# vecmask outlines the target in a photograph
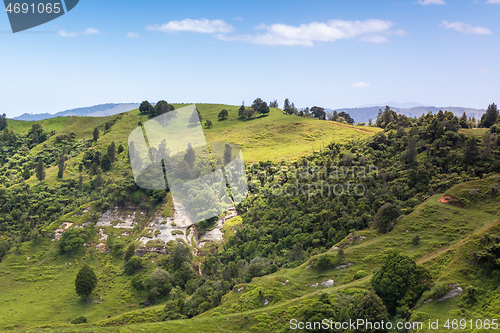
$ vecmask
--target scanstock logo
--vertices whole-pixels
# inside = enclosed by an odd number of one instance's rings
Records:
[[[16,33],[22,31],[44,24],[57,18],[72,10],[79,2],[79,0],[4,0],[5,6],[13,33]]]
[[[136,185],[144,189],[157,190],[169,188],[174,202],[175,209],[188,219],[191,224],[220,215],[242,201],[248,193],[248,188],[246,172],[241,150],[238,146],[228,143],[213,143],[207,144],[203,131],[198,111],[195,105],[191,105],[176,110],[170,111],[139,125],[129,136],[128,141],[130,160]]]

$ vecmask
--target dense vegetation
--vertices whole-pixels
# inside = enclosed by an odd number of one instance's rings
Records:
[[[279,304],[286,296],[274,288],[254,287],[241,295],[240,304],[223,302],[246,284],[282,270],[296,268],[305,263],[319,276],[348,263],[341,246],[335,255],[328,251],[363,229],[387,236],[407,217],[436,193],[444,193],[455,185],[486,178],[500,172],[500,136],[496,131],[498,111],[493,103],[478,125],[491,128],[470,136],[465,130],[474,127],[471,120],[445,112],[413,118],[398,115],[389,109],[381,112],[374,125],[384,130],[367,139],[344,143],[332,142],[318,152],[290,161],[263,161],[246,165],[250,194],[238,207],[240,223],[220,242],[209,243],[199,250],[181,241],[157,245],[164,250],[153,257],[136,255],[136,240],[168,198],[168,191],[142,190],[136,186],[129,169],[128,149],[113,138],[114,127],[123,115],[119,115],[91,129],[92,138],[79,138],[76,133],[61,134],[44,130],[40,124],[33,124],[26,134],[18,134],[7,127],[3,130],[0,151],[0,181],[0,260],[8,253],[20,253],[24,243],[47,244],[64,217],[80,215],[83,228],[72,228],[62,234],[53,257],[74,258],[90,255],[89,244],[98,242],[96,222],[101,213],[114,206],[127,207],[131,205],[146,213],[128,236],[118,240],[111,232],[106,241],[106,275],[122,274],[135,298],[144,305],[161,304],[161,314],[155,319],[164,321],[192,318],[214,308],[226,309],[228,314],[260,308],[264,304]],[[310,320],[317,318],[345,319],[363,315],[374,318],[408,320],[415,314],[412,309],[424,293],[430,291],[440,296],[448,290],[434,285],[437,275],[417,264],[414,258],[386,251],[379,270],[370,277],[368,290],[339,301],[325,294],[302,303],[292,312],[299,318]],[[484,247],[473,251],[472,262],[489,276],[498,279],[500,239],[496,235],[484,235],[477,240]],[[95,286],[93,268],[85,265],[76,282],[77,293],[90,299]],[[270,109],[266,102],[256,99],[251,107],[240,106],[238,113],[241,121],[269,115]],[[152,117],[171,111],[174,107],[161,100],[154,107],[146,101],[141,104],[140,113]],[[322,121],[328,118],[321,107],[314,107],[306,111]],[[228,121],[229,111],[225,108],[215,113],[221,122]],[[335,121],[354,123],[348,114],[334,114]],[[470,305],[477,301],[477,292],[472,287],[467,293]],[[296,106],[286,100],[284,113],[295,114]],[[498,193],[498,183],[487,189],[488,196],[495,197]],[[412,247],[421,246],[419,233],[412,239]],[[370,273],[359,271],[354,279],[362,279]],[[204,221],[201,226],[207,230],[214,221]],[[75,323],[85,322],[86,318],[75,318]],[[480,194],[471,193],[470,202]],[[82,214],[82,207],[90,208],[86,214]],[[261,329],[272,330],[271,325]],[[274,100],[269,106],[277,107]]]

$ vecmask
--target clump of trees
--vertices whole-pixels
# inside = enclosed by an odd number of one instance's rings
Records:
[[[6,115],[4,112],[0,117],[0,131],[3,131],[7,126],[7,120]]]
[[[164,100],[161,100],[157,102],[155,106],[153,106],[146,100],[140,104],[139,110],[141,114],[145,114],[149,116],[151,118],[164,114],[173,110],[175,110],[175,107]]]

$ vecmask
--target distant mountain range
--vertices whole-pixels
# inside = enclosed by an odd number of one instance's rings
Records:
[[[385,110],[385,105],[389,105],[391,109],[398,113],[411,117],[418,117],[429,112],[435,114],[441,110],[453,112],[456,116],[460,116],[465,112],[468,117],[475,117],[478,121],[485,112],[485,109],[479,109],[460,107],[440,107],[428,106],[400,107],[393,106],[389,104],[386,104],[382,106],[371,106],[355,108],[334,109],[339,112],[343,111],[349,113],[352,118],[357,122],[363,122],[367,123],[369,119],[376,120],[379,110],[380,109]],[[325,109],[326,112],[333,112],[333,109]]]
[[[36,121],[50,118],[68,116],[76,116],[99,117],[113,115],[139,108],[140,104],[136,103],[109,103],[107,104],[102,104],[89,107],[84,107],[72,109],[60,112],[53,114],[48,113],[34,114],[25,113],[20,116],[14,118],[15,120],[30,121]]]
[[[465,112],[468,117],[475,117],[479,120],[486,109],[479,109],[460,107],[443,107],[425,106],[412,102],[404,103],[390,102],[386,104],[381,102],[381,105],[367,105],[356,108],[324,109],[327,113],[335,110],[339,112],[343,111],[349,113],[356,122],[363,122],[367,123],[369,119],[376,120],[380,108],[384,110],[386,105],[390,106],[392,110],[410,117],[418,117],[429,112],[436,113],[440,110],[453,112],[455,115],[460,116]],[[99,117],[117,114],[139,108],[140,103],[109,103],[94,106],[77,108],[60,112],[53,114],[46,113],[38,114],[30,114],[26,113],[20,116],[13,118],[17,120],[32,121],[36,121],[50,118],[66,116],[76,116]]]

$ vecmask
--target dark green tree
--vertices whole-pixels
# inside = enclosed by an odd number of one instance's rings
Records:
[[[0,131],[3,131],[7,126],[7,120],[6,115],[4,112],[0,117]]]
[[[422,266],[417,266],[414,259],[404,255],[398,254],[392,254],[388,256],[380,270],[375,273],[371,279],[371,283],[376,293],[383,301],[390,313],[395,313],[396,308],[400,306],[406,306],[411,307],[418,298],[430,285],[430,273]]]
[[[194,167],[195,162],[196,158],[194,149],[192,147],[191,143],[188,143],[188,146],[186,152],[184,156],[184,159],[188,164],[191,169],[195,168]]]
[[[81,173],[80,172],[78,183],[78,191],[81,191],[79,192],[83,191],[83,177]]]
[[[111,168],[111,160],[108,154],[104,154],[104,155],[101,160],[100,165],[103,172],[109,171]]]
[[[135,247],[134,243],[131,243],[127,248],[127,249],[124,256],[124,261],[126,262],[135,255]]]
[[[152,113],[151,111],[153,108],[151,104],[146,100],[142,102],[139,108],[140,113],[146,114],[150,114]]]
[[[58,171],[58,176],[59,178],[63,178],[63,176],[65,168],[65,157],[64,152],[59,156]]]
[[[313,106],[310,110],[311,114],[316,118],[320,119],[321,120],[325,120],[326,118],[326,114],[323,107]]]
[[[28,180],[31,176],[30,170],[26,167],[25,167],[22,172],[22,175],[23,179]]]
[[[258,99],[255,99],[251,107],[253,109],[258,113],[261,114],[265,114],[269,113],[270,110],[269,107],[266,102],[265,102],[260,98],[256,98]]]
[[[412,135],[409,139],[408,143],[408,147],[406,153],[406,162],[410,164],[415,163],[416,161],[417,155],[416,140],[415,140]]]
[[[382,321],[387,322],[389,321],[389,318],[387,310],[383,302],[379,296],[372,290],[358,297],[356,300],[352,315],[353,320],[362,319],[366,321],[375,322],[381,323]],[[362,328],[357,330],[357,332],[369,333],[373,333],[386,332],[385,330],[379,330]]]
[[[162,100],[161,100],[155,105],[154,110],[155,116],[161,115],[170,111],[170,106],[166,101]]]
[[[382,206],[378,210],[374,217],[373,223],[373,227],[378,231],[383,234],[389,232],[392,228],[396,220],[399,216],[399,210],[393,203],[387,203]]]
[[[114,141],[108,146],[108,155],[112,164],[113,163],[116,161],[116,147]]]
[[[274,100],[269,103],[269,107],[272,108],[278,108],[279,106],[277,101],[276,99]]]
[[[96,127],[93,132],[93,141],[96,142],[97,142],[97,141],[99,138],[99,131],[97,127]]]
[[[245,117],[244,114],[245,110],[245,106],[243,105],[241,105],[238,111],[238,117]]]
[[[497,122],[499,116],[499,112],[497,107],[495,103],[491,103],[488,107],[485,114],[482,115],[480,123],[481,127],[489,128],[489,127]]]
[[[141,259],[137,256],[133,255],[126,263],[125,266],[125,271],[127,275],[131,275],[140,270],[144,267],[144,266]]]
[[[459,120],[459,124],[461,128],[468,128],[469,126],[469,124],[467,116],[465,112],[464,112],[460,118]]]
[[[212,121],[208,120],[205,122],[205,124],[206,128],[210,129],[211,128],[213,124]]]
[[[218,118],[222,120],[223,120],[227,119],[228,115],[228,111],[225,109],[223,109],[223,111],[222,109],[218,115]]]
[[[467,142],[466,148],[465,151],[465,162],[472,166],[477,159],[479,155],[479,151],[476,139],[475,137],[470,137]]]
[[[78,273],[76,277],[75,284],[76,292],[80,297],[86,296],[87,303],[92,292],[95,288],[97,284],[97,277],[94,271],[86,263]]]
[[[35,172],[36,174],[37,179],[41,182],[45,179],[45,175],[44,164],[42,158],[39,158]]]

